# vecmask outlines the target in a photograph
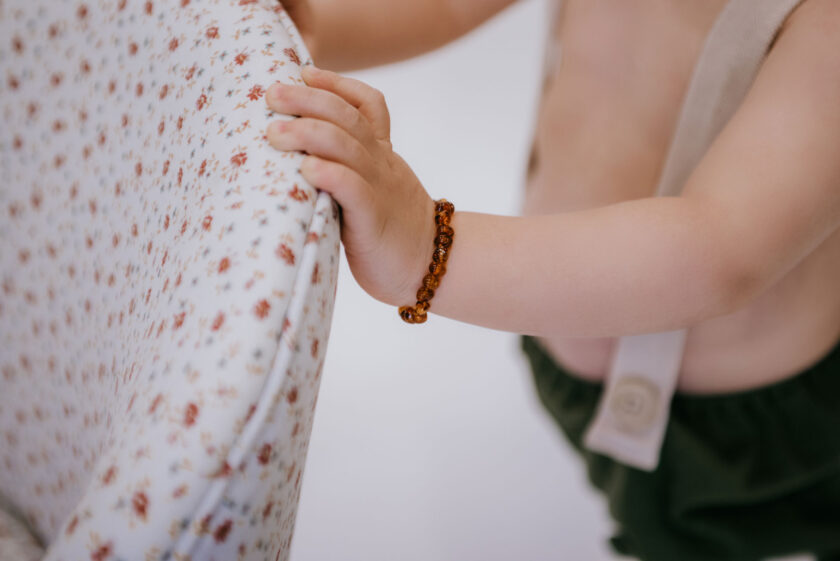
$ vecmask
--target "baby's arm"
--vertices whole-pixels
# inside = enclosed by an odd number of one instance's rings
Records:
[[[468,32],[516,0],[283,0],[283,4],[297,23],[317,65],[334,70],[350,70],[398,61],[435,49]]]
[[[657,197],[627,201],[599,208],[537,217],[507,217],[457,211],[453,219],[455,238],[445,276],[431,303],[431,312],[485,327],[528,334],[576,337],[624,335],[677,329],[738,309],[779,279],[840,226],[840,36],[833,31],[840,20],[840,4],[833,0],[808,0],[791,19],[764,64],[747,98],[708,152],[679,197]],[[323,71],[307,70],[304,76],[310,87],[270,88],[269,105],[276,110],[305,116],[280,130],[271,126],[267,138],[279,149],[303,149],[313,155],[305,159],[302,172],[315,185],[332,193],[343,208],[342,237],[350,267],[361,286],[372,296],[394,306],[411,304],[432,253],[432,201],[408,166],[390,148],[387,111],[380,94],[359,82]]]

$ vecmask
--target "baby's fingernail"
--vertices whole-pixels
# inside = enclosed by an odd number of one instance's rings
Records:
[[[281,134],[286,130],[287,126],[286,122],[282,121],[275,121],[269,125],[269,132],[275,134]]]
[[[280,83],[276,83],[268,88],[267,94],[272,98],[276,99],[280,97],[284,86]]]

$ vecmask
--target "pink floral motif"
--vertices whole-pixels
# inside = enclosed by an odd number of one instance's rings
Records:
[[[268,464],[270,459],[272,449],[270,443],[265,443],[261,448],[259,454],[257,458],[259,462],[264,465]]]
[[[275,252],[278,258],[282,259],[287,265],[295,265],[295,255],[293,250],[289,246],[282,242],[277,248]]]
[[[285,55],[286,54],[293,63],[299,66],[302,64],[301,60],[299,56],[294,48],[287,48],[283,50]]]
[[[110,542],[97,547],[91,554],[91,561],[105,561],[111,557],[113,548],[113,546]]]
[[[262,299],[255,305],[254,312],[258,318],[262,319],[266,318],[271,307],[267,300]]]
[[[183,422],[186,427],[190,427],[194,425],[199,412],[198,406],[194,403],[189,403],[186,407],[184,415],[184,420]]]
[[[225,313],[219,312],[213,321],[211,328],[212,331],[218,331],[222,326],[224,322],[225,318]]]
[[[182,312],[178,314],[175,317],[173,324],[173,329],[177,329],[180,328],[183,324],[185,319],[186,313]]]
[[[247,162],[247,154],[244,152],[240,152],[235,154],[231,158],[231,162],[235,167],[239,167],[243,165]]]
[[[227,538],[230,533],[233,523],[231,519],[227,519],[220,525],[215,530],[213,535],[214,539],[218,542],[224,542]]]
[[[305,191],[301,189],[296,183],[289,192],[289,196],[296,201],[301,202],[305,202],[309,200],[309,194]]]
[[[149,502],[147,495],[143,491],[138,491],[133,495],[131,503],[134,513],[144,521],[147,519]]]
[[[261,85],[254,85],[249,91],[247,95],[248,99],[252,101],[259,100],[264,95],[265,91]]]
[[[102,478],[103,485],[110,485],[114,481],[117,469],[116,466],[111,465],[108,469]]]

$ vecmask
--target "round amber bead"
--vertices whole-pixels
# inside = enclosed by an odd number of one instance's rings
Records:
[[[399,314],[401,318],[405,321],[409,323],[415,323],[415,314],[413,306],[404,306],[399,308]]]
[[[448,258],[448,249],[441,247],[437,247],[433,255],[433,261],[436,263],[445,263]]]
[[[418,313],[424,313],[429,310],[429,309],[431,305],[428,301],[424,301],[422,302],[418,302],[414,309],[416,309]]]
[[[417,298],[418,302],[428,301],[432,299],[435,293],[433,289],[423,287],[418,290],[417,294]]]
[[[445,199],[442,199],[436,202],[435,211],[437,213],[450,213],[454,212],[454,205],[450,202]]]
[[[402,319],[408,323],[417,324],[421,324],[427,322],[428,316],[426,313],[427,307],[420,309],[410,306],[404,306],[399,309],[399,314]]]
[[[439,285],[439,278],[432,274],[426,274],[423,279],[423,287],[432,289],[436,289]]]
[[[435,239],[435,243],[440,246],[448,249],[452,244],[452,238],[444,234],[439,234]]]
[[[430,265],[429,270],[432,275],[438,276],[442,276],[446,271],[446,265],[443,263],[436,263],[434,262]]]
[[[451,226],[444,224],[440,224],[442,225],[438,225],[436,231],[437,235],[446,235],[453,239],[454,235],[454,230]]]

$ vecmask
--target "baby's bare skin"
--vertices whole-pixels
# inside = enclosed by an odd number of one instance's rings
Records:
[[[597,380],[605,376],[617,334],[648,333],[690,326],[678,390],[687,393],[730,392],[762,386],[794,375],[824,355],[840,337],[840,293],[836,289],[840,263],[840,113],[836,101],[840,95],[840,7],[835,0],[806,0],[788,20],[744,102],[692,174],[679,197],[653,197],[655,188],[686,88],[709,29],[725,4],[725,0],[567,0],[555,40],[563,40],[562,64],[552,69],[540,108],[534,155],[522,217],[505,217],[458,211],[452,221],[457,237],[447,273],[432,302],[432,312],[485,327],[540,336],[555,358],[576,375]],[[397,188],[428,197],[406,165],[381,165],[394,160],[388,138],[379,139],[375,157],[358,146],[369,136],[357,112],[387,115],[382,98],[366,86],[324,74],[307,88],[270,90],[269,106],[277,111],[302,115],[285,133],[269,127],[268,138],[279,149],[308,151],[310,182],[331,192],[345,209],[345,232],[358,233],[380,223],[405,230],[390,236],[342,236],[356,279],[371,296],[392,286],[397,292],[377,299],[393,305],[409,304],[426,263],[422,256],[402,263],[391,255],[404,256],[426,242],[420,253],[431,254],[431,236],[422,229],[428,204],[410,204],[412,197],[394,197]],[[479,24],[514,0],[426,0],[395,9],[391,0],[288,0],[307,37],[318,64],[343,69],[397,60],[438,46]],[[365,91],[360,102],[327,96],[322,89]]]
[[[538,118],[533,164],[526,189],[523,215],[540,214],[595,207],[629,199],[653,196],[682,100],[705,37],[725,0],[682,0],[675,2],[566,0],[552,41],[563,44],[562,64],[550,69]],[[761,386],[796,374],[824,355],[840,339],[840,231],[836,232],[776,285],[736,312],[699,323],[689,328],[678,391],[690,393],[729,392]],[[545,337],[540,340],[559,363],[577,375],[594,381],[605,378],[617,339]]]

